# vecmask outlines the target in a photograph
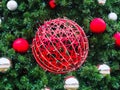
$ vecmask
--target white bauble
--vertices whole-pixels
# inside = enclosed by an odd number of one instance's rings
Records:
[[[17,9],[18,5],[16,1],[15,0],[11,0],[7,2],[7,8],[11,11],[13,11]]]
[[[4,57],[0,58],[0,72],[5,72],[11,67],[11,63],[10,60]]]
[[[112,12],[108,14],[108,18],[111,20],[117,20],[117,14]]]
[[[0,26],[2,22],[2,21],[1,17],[0,20]]]
[[[50,90],[50,88],[46,88],[43,90]]]
[[[106,0],[98,0],[98,3],[102,5],[104,5],[106,2]]]
[[[64,88],[69,90],[70,89],[78,89],[79,87],[79,83],[77,79],[73,76],[69,76],[71,77],[67,77],[64,82],[65,83]]]
[[[41,90],[50,90],[50,88],[48,87],[45,88]]]
[[[110,67],[108,65],[104,64],[100,65],[98,67],[99,72],[104,75],[110,74]]]

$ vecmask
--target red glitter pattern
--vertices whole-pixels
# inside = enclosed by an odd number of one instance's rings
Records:
[[[76,23],[73,21],[67,19],[57,18],[59,19],[49,20],[51,21],[46,21],[43,25],[39,27],[37,32],[36,33],[35,37],[33,40],[32,47],[32,51],[35,58],[37,62],[43,69],[53,73],[60,74],[67,73],[71,71],[75,70],[81,66],[86,59],[86,58],[88,54],[88,48],[89,50],[88,44],[88,40],[84,32],[80,26]]]

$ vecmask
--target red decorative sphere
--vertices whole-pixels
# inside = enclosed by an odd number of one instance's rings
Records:
[[[115,41],[115,45],[119,47],[120,47],[120,32],[116,32],[118,33],[115,33],[113,37],[114,37]]]
[[[13,46],[12,44],[14,50],[18,52],[23,53],[27,51],[29,47],[29,45],[27,41],[28,40],[26,40],[23,38],[19,38],[17,39],[13,42]]]
[[[106,29],[106,24],[104,20],[100,18],[97,18],[93,19],[90,23],[90,28],[91,32],[96,33],[103,33]]]
[[[57,18],[59,19],[49,20],[51,21],[46,21],[43,25],[39,27],[37,32],[36,33],[35,37],[33,40],[32,47],[32,51],[35,58],[38,64],[44,69],[50,72],[58,74],[61,74],[69,72],[75,70],[81,66],[86,59],[87,55],[88,55],[88,51],[89,47],[88,44],[88,40],[83,30],[78,24],[73,21],[67,19]]]
[[[55,0],[51,0],[49,1],[49,5],[53,10],[56,6]]]

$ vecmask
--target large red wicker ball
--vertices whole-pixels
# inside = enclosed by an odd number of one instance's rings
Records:
[[[94,18],[90,23],[90,28],[91,32],[96,33],[103,33],[106,29],[106,25],[105,21],[101,18]]]
[[[51,21],[46,21],[43,25],[39,27],[37,32],[36,33],[35,37],[33,40],[32,47],[32,51],[35,58],[37,62],[43,69],[53,73],[60,74],[66,73],[71,71],[75,70],[81,66],[86,59],[86,58],[88,54],[88,40],[83,30],[78,24],[73,21],[67,19],[57,18],[59,19],[49,20]]]

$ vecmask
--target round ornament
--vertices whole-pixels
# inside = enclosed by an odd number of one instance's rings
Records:
[[[99,72],[104,75],[110,74],[110,67],[108,65],[104,64],[100,65],[98,67]]]
[[[66,78],[64,82],[65,83],[64,88],[67,90],[77,90],[79,87],[79,83],[77,79],[73,76],[70,76]]]
[[[104,20],[100,18],[94,18],[90,23],[90,28],[91,32],[96,33],[103,33],[106,29],[106,24]]]
[[[46,21],[43,25],[39,27],[37,32],[36,33],[34,40],[33,38],[32,47],[32,51],[35,58],[38,63],[43,69],[53,73],[60,74],[66,73],[77,69],[81,66],[86,59],[88,54],[88,48],[89,50],[88,44],[88,40],[83,30],[78,24],[71,20],[59,18],[55,19],[49,21]]]
[[[42,90],[49,90],[51,89],[47,87]]]
[[[116,21],[117,19],[117,14],[112,12],[110,13],[109,13],[108,17],[111,21],[112,20]]]
[[[106,2],[106,0],[98,0],[98,2],[100,5],[104,5]]]
[[[115,40],[115,45],[119,47],[120,47],[120,32],[116,32],[113,36],[113,37]]]
[[[55,0],[51,0],[49,1],[49,5],[53,10],[56,6]]]
[[[29,48],[29,44],[28,44],[27,40],[26,40],[23,38],[19,38],[17,39],[13,42],[13,46],[12,44],[14,50],[18,52],[23,53],[27,52],[28,48]]]
[[[7,3],[7,8],[11,11],[13,11],[17,9],[18,5],[16,1],[14,0],[9,0]]]
[[[10,60],[4,57],[1,57],[0,60],[0,72],[5,72],[11,67],[11,63]]]
[[[2,21],[1,17],[0,20],[0,26],[2,22]]]

